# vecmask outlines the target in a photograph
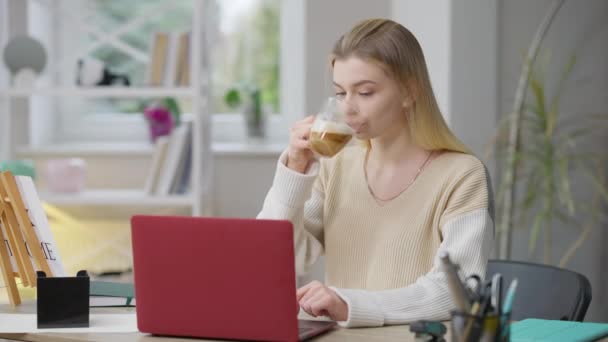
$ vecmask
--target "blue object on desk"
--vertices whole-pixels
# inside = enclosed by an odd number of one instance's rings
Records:
[[[533,341],[544,342],[565,342],[592,341],[608,335],[608,324],[552,320],[532,319],[526,319],[511,324],[511,342],[529,342]]]

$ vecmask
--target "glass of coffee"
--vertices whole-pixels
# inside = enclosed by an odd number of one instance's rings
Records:
[[[330,97],[326,101],[320,111],[316,116],[311,129],[309,140],[312,150],[320,157],[325,157],[330,158],[334,156],[344,148],[352,138],[353,134],[353,130],[347,124],[345,120],[345,105],[334,97]]]

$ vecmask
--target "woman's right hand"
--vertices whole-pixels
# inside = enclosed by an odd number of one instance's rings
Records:
[[[310,148],[309,137],[313,122],[315,117],[313,116],[309,116],[304,119],[296,122],[290,129],[290,140],[288,150],[287,167],[299,173],[305,173],[309,165],[314,160],[314,154]]]

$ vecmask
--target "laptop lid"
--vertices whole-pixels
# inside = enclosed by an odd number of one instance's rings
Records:
[[[132,216],[132,235],[134,280],[137,302],[136,310],[139,331],[153,334],[232,339],[296,341],[298,337],[297,317],[294,308],[296,302],[293,242],[293,229],[290,221],[164,216],[142,216]]]

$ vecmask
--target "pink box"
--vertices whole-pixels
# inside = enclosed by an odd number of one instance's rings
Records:
[[[48,189],[53,192],[68,192],[70,193],[82,191],[85,187],[86,175],[86,163],[83,159],[77,158],[66,158],[64,159],[52,159],[47,161],[46,166],[46,177]]]

